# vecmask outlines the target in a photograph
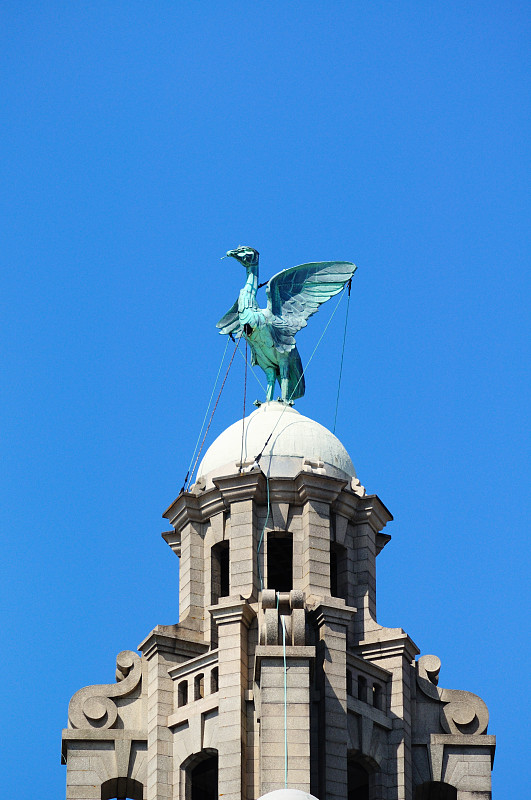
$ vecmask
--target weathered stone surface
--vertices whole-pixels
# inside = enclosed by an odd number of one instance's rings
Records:
[[[141,657],[128,650],[118,654],[116,682],[82,689],[70,700],[68,728],[63,732],[63,759],[67,766],[67,800],[99,800],[125,796],[138,800],[190,800],[193,781],[209,781],[213,793],[225,800],[344,800],[358,792],[372,800],[453,800],[488,800],[495,739],[487,734],[488,712],[485,703],[473,693],[438,687],[439,658],[419,655],[419,649],[403,629],[381,627],[376,618],[376,556],[391,537],[381,532],[392,517],[376,495],[367,495],[357,479],[329,468],[333,454],[325,459],[312,448],[304,456],[277,458],[273,478],[256,467],[205,476],[173,503],[165,514],[173,529],[162,536],[180,559],[180,623],[156,627],[140,645]]]

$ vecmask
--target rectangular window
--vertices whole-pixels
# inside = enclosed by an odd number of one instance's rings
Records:
[[[217,603],[221,597],[229,596],[230,592],[230,550],[228,541],[223,541],[213,546],[211,550],[211,600],[212,604]]]
[[[275,533],[268,534],[267,547],[267,584],[269,589],[273,589],[279,592],[289,592],[293,587],[293,546],[292,535],[288,533]]]

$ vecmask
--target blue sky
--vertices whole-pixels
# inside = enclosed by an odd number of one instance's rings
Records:
[[[529,708],[522,666],[528,662],[529,566],[527,513],[529,475],[529,6],[520,2],[141,2],[4,2],[0,11],[2,267],[2,519],[4,534],[3,615],[6,637],[2,684],[5,796],[53,798],[64,796],[65,768],[58,762],[69,697],[83,685],[113,681],[116,652],[135,647],[154,626],[177,621],[178,561],[158,534],[167,527],[160,515],[180,491],[225,343],[214,325],[236,298],[244,272],[236,262],[219,260],[226,249],[249,243],[261,252],[261,279],[304,261],[344,259],[359,265],[353,283],[337,428],[364,485],[390,508],[392,541],[378,559],[378,613],[381,624],[403,627],[423,651],[442,658],[441,686],[472,690],[487,701],[498,746],[493,781],[495,800],[518,797],[529,782]],[[307,393],[296,408],[331,428],[333,424],[345,308],[342,303],[307,373]],[[243,360],[235,360],[208,441],[240,416],[243,396]],[[299,350],[307,361],[331,313],[334,300],[299,335]],[[248,403],[261,391],[250,376]]]

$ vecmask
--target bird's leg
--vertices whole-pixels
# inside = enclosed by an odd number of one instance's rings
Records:
[[[289,361],[287,357],[285,357],[280,360],[279,369],[280,367],[280,373],[281,397],[282,402],[287,403],[289,402],[288,394],[289,380]]]
[[[276,372],[274,368],[267,368],[265,371],[267,379],[268,385],[267,384],[266,402],[273,400],[274,389],[275,385],[276,377]]]

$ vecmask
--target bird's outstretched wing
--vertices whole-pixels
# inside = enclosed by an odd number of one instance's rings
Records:
[[[220,329],[220,334],[231,334],[240,330],[238,307],[238,298],[231,308],[222,318],[218,323],[216,327]]]
[[[320,305],[341,291],[356,270],[356,266],[350,262],[327,261],[302,264],[276,274],[269,282],[266,289],[268,304],[268,309],[274,318],[273,324],[277,348],[289,351],[295,344],[294,335],[307,324],[307,319],[316,312]]]

